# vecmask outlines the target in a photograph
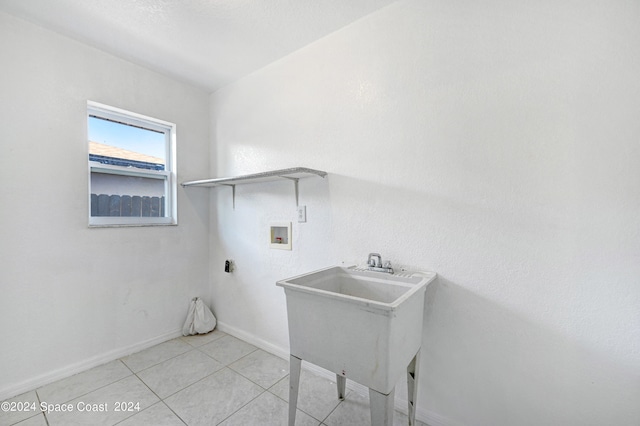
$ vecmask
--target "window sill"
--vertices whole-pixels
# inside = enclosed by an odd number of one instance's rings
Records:
[[[89,228],[121,227],[138,227],[161,226],[178,226],[177,221],[172,218],[144,218],[144,221],[137,220],[122,220],[122,217],[101,217],[99,218],[92,218],[89,223]],[[139,218],[130,218],[133,219],[141,219]]]

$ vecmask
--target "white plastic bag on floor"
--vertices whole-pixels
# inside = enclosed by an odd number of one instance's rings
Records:
[[[199,297],[196,297],[191,300],[188,313],[182,332],[184,336],[191,335],[208,333],[214,329],[217,322],[215,317],[211,311],[203,302]]]

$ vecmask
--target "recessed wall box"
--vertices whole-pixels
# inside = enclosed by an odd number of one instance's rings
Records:
[[[291,250],[291,222],[282,222],[278,223],[272,223],[270,226],[270,248],[280,249],[285,250]]]

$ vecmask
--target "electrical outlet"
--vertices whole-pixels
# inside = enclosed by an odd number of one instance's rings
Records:
[[[297,219],[299,223],[303,223],[306,222],[306,206],[298,206],[297,209]]]

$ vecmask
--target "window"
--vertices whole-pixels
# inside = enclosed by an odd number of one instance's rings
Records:
[[[136,226],[177,224],[175,149],[175,124],[166,122],[93,102],[88,102],[88,134],[89,194],[89,226]]]

